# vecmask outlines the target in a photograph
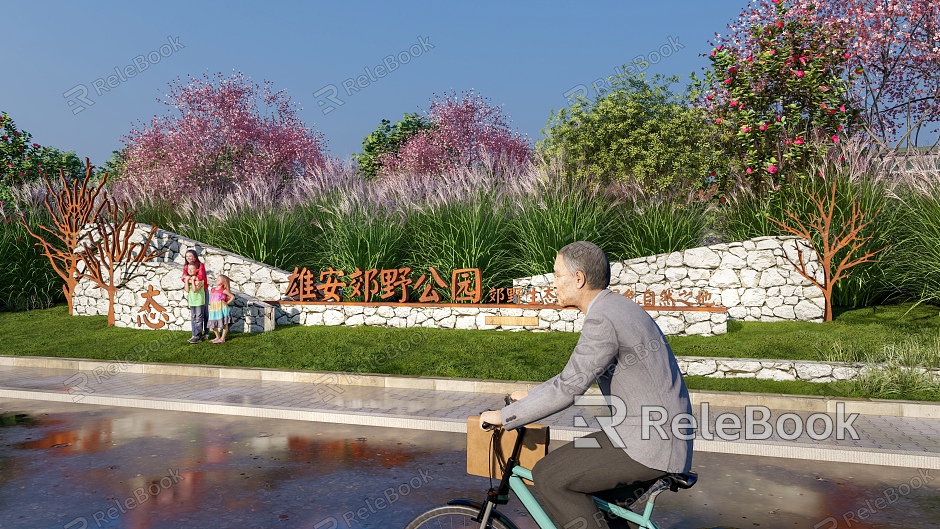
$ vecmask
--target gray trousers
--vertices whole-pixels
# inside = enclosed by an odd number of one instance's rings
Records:
[[[649,481],[661,477],[665,472],[648,468],[629,457],[624,450],[613,446],[605,433],[601,431],[585,436],[594,439],[600,444],[600,448],[575,448],[573,442],[556,449],[537,462],[532,470],[535,487],[541,497],[544,508],[559,529],[606,529],[619,526],[609,525],[589,494],[640,481]],[[624,520],[618,520],[620,527],[627,527]]]
[[[192,337],[201,339],[206,330],[208,312],[206,304],[199,306],[190,306]]]

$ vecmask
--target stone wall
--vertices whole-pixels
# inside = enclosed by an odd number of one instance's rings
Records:
[[[185,252],[190,249],[195,249],[210,276],[223,273],[231,279],[232,287],[249,296],[263,300],[278,300],[286,289],[290,272],[256,261],[241,256],[164,230],[158,229],[151,243],[158,250],[167,249],[167,253],[152,262],[175,263],[181,266],[185,261]],[[139,223],[136,237],[143,243],[151,226]]]
[[[869,364],[853,363],[777,360],[767,360],[697,357],[686,356],[676,358],[681,371],[687,376],[705,376],[711,378],[746,378],[767,379],[779,381],[802,381],[823,383],[856,379],[874,366]],[[928,370],[936,377],[940,376],[940,368]]]
[[[611,263],[611,288],[624,293],[628,289],[636,293],[638,302],[642,302],[642,293],[651,289],[659,300],[663,291],[688,292],[704,290],[710,298],[706,301],[727,309],[729,318],[747,321],[778,321],[791,320],[821,322],[824,316],[825,300],[821,290],[799,274],[787,259],[798,260],[795,244],[799,239],[795,237],[760,237],[745,241],[719,244],[676,252]],[[513,281],[516,287],[543,287],[552,284],[553,273]],[[818,258],[814,251],[803,249],[803,258],[811,269],[822,279]]]
[[[191,330],[188,304],[184,296],[182,277],[182,266],[176,263],[163,263],[149,262],[119,269],[118,273],[125,285],[115,293],[115,326],[146,329]],[[234,321],[229,330],[235,332],[259,332],[273,330],[275,323],[275,307],[236,289],[231,289],[235,299],[230,305]],[[73,296],[74,315],[108,315],[108,292],[84,278],[77,286]],[[144,294],[150,294],[153,303],[148,310],[140,311],[149,304]]]
[[[578,309],[563,309],[550,307],[534,308],[506,306],[433,306],[361,304],[299,303],[282,302],[277,324],[326,325],[342,325],[349,326],[364,325],[390,327],[422,327],[452,329],[558,331],[571,332],[580,332],[583,325],[584,316]],[[650,311],[652,316],[666,335],[702,334],[706,336],[727,333],[727,313],[723,311],[708,312],[702,311]],[[502,324],[498,325],[486,324],[487,317],[512,317],[534,318],[538,321],[531,325]]]

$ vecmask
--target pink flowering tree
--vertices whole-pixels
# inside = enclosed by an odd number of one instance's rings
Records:
[[[697,103],[709,111],[717,125],[724,127],[733,140],[728,147],[732,163],[718,179],[733,171],[745,173],[757,191],[767,191],[806,174],[812,162],[819,160],[831,146],[853,132],[860,112],[851,96],[850,80],[854,74],[848,70],[849,57],[842,31],[835,27],[815,25],[799,11],[775,0],[771,2],[762,1],[741,15],[736,23],[729,26],[733,33],[718,40],[709,55],[711,65],[697,84],[700,95]]]
[[[500,106],[491,106],[483,97],[471,91],[458,96],[454,93],[433,99],[428,112],[429,129],[418,131],[399,146],[397,151],[385,154],[380,158],[381,174],[411,173],[423,175],[437,175],[463,168],[474,168],[485,164],[500,174],[520,167],[530,161],[532,155],[531,146],[525,138],[509,128]]]
[[[935,0],[800,0],[797,6],[813,24],[837,29],[844,41],[849,54],[848,67],[857,75],[852,82],[853,94],[864,108],[863,123],[871,138],[885,145],[892,144],[909,147],[927,142],[919,136],[924,132],[936,132],[940,121],[940,3]]]
[[[298,108],[284,90],[274,91],[270,82],[265,82],[263,88],[237,73],[227,77],[220,73],[213,77],[189,78],[187,82],[178,79],[170,84],[170,92],[162,102],[171,108],[167,115],[153,118],[149,124],[133,128],[125,137],[120,185],[131,194],[147,194],[172,200],[178,196],[212,193],[224,194],[238,187],[261,180],[277,189],[279,185],[323,167],[326,162],[323,136],[307,127],[297,116]]]

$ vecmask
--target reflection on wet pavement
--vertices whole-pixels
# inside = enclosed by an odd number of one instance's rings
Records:
[[[15,400],[0,400],[0,527],[6,529],[67,528],[154,529],[204,527],[342,529],[354,527],[399,528],[419,512],[457,497],[481,499],[489,480],[465,475],[464,435],[420,431]],[[661,495],[654,518],[664,527],[799,527],[871,529],[881,527],[935,528],[940,517],[940,471],[855,465],[716,454],[696,454],[694,463],[701,480],[692,490]],[[503,509],[522,529],[535,528],[516,500]]]

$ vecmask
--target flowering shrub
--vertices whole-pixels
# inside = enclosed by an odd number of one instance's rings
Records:
[[[935,0],[801,0],[796,5],[811,23],[837,30],[846,43],[849,56],[847,63],[850,71],[857,75],[852,80],[853,94],[864,108],[863,124],[872,138],[884,144],[897,142],[909,147],[918,143],[918,134],[931,124],[935,133],[940,120],[940,43],[940,3]]]
[[[179,79],[171,83],[167,101],[161,101],[177,113],[155,118],[147,125],[133,128],[124,139],[123,168],[118,185],[131,194],[154,194],[170,200],[181,194],[190,196],[210,191],[224,195],[234,188],[257,179],[280,183],[314,172],[325,165],[322,135],[306,127],[297,116],[297,108],[285,91],[273,91],[270,81],[265,83],[263,88],[250,82],[240,72],[227,77],[219,73],[214,79],[205,74],[201,79],[191,78],[185,83]]]
[[[37,181],[47,174],[57,177],[58,169],[63,169],[67,179],[82,175],[84,165],[72,151],[64,153],[55,148],[43,146],[33,142],[30,132],[18,130],[14,122],[6,112],[0,112],[0,200],[9,201],[14,190],[23,184]]]
[[[846,52],[845,31],[837,27],[813,25],[800,10],[789,9],[780,0],[762,1],[750,11],[742,14],[728,37],[720,40],[709,55],[711,65],[698,85],[700,93],[697,103],[708,110],[716,124],[724,128],[733,139],[728,147],[734,164],[725,171],[743,171],[757,190],[765,190],[807,174],[809,167],[833,145],[852,133],[858,125],[859,110],[850,93],[850,82],[855,74],[847,69],[851,55]],[[720,181],[728,174],[718,174]]]
[[[459,96],[455,93],[433,99],[428,112],[429,128],[417,131],[401,144],[396,152],[390,152],[379,157],[380,173],[386,176],[398,173],[413,173],[423,175],[437,175],[463,168],[472,168],[484,165],[491,167],[495,173],[511,172],[523,166],[531,160],[531,147],[525,138],[510,129],[500,107],[491,106],[484,98],[472,91]]]

